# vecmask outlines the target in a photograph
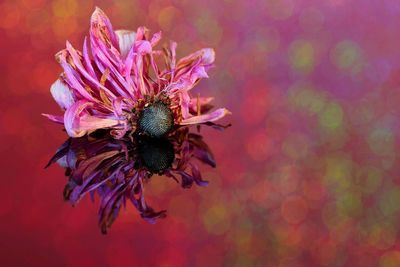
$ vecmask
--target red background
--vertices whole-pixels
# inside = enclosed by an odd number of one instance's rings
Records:
[[[399,148],[400,52],[400,5],[398,1],[331,0],[189,1],[152,1],[2,0],[0,4],[1,85],[0,94],[1,179],[0,196],[0,261],[2,266],[294,266],[400,266],[399,215],[400,209]],[[178,42],[178,57],[204,47],[215,47],[217,56],[216,67],[210,73],[210,79],[201,81],[196,91],[216,97],[215,105],[229,108],[234,114],[224,121],[234,125],[222,134],[206,128],[204,134],[215,154],[218,169],[204,168],[203,176],[211,182],[207,188],[182,189],[172,181],[156,176],[146,188],[146,199],[155,209],[168,209],[168,217],[154,225],[146,224],[132,207],[123,211],[107,235],[101,235],[97,225],[98,202],[93,204],[86,198],[73,208],[62,201],[62,190],[66,180],[60,167],[56,166],[44,171],[43,166],[66,136],[59,126],[48,122],[40,113],[56,113],[60,110],[50,96],[49,87],[62,70],[54,60],[54,54],[64,48],[67,39],[76,47],[81,47],[84,36],[88,34],[89,18],[96,4],[107,13],[116,28],[134,29],[143,24],[154,32],[162,30],[164,43],[171,39]]]

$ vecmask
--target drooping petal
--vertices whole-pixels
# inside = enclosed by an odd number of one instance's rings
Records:
[[[63,116],[60,116],[48,114],[42,113],[42,115],[46,117],[50,120],[56,123],[64,124],[62,123],[64,123],[64,120]]]
[[[119,121],[115,119],[101,118],[90,115],[86,110],[89,107],[93,106],[93,103],[82,100],[75,102],[69,109],[67,109],[64,115],[64,125],[67,132],[69,136],[74,137],[80,137],[97,129],[113,127],[118,125]]]
[[[212,64],[215,60],[215,53],[214,49],[210,48],[204,48],[189,55],[179,60],[177,67],[180,68],[187,66],[189,66],[195,64],[207,65]]]
[[[118,38],[119,44],[119,48],[121,55],[122,58],[126,58],[127,55],[129,51],[132,47],[134,43],[136,35],[137,34],[133,31],[123,30],[116,30],[115,32]]]
[[[181,59],[178,63],[176,68],[175,79],[176,80],[182,79],[186,80],[190,80],[191,82],[195,82],[199,78],[208,77],[206,72],[213,63],[215,59],[215,53],[213,49],[209,48],[205,48],[198,51],[188,56]]]
[[[230,114],[232,114],[228,110],[224,108],[220,108],[212,112],[202,115],[198,116],[194,116],[183,120],[180,124],[181,125],[199,124],[202,123],[215,121],[220,119],[224,117],[225,115]]]

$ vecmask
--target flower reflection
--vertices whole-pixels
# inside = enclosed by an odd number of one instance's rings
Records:
[[[102,232],[106,233],[118,215],[121,207],[127,205],[130,201],[140,213],[141,217],[153,224],[157,218],[165,217],[166,210],[156,211],[146,203],[144,195],[144,183],[155,174],[163,175],[179,182],[183,188],[190,188],[194,182],[201,187],[207,185],[207,181],[203,180],[195,159],[213,167],[216,166],[214,158],[208,146],[200,135],[189,131],[189,127],[183,127],[164,138],[154,138],[144,135],[127,135],[120,139],[116,139],[107,131],[103,130],[97,131],[89,135],[78,138],[70,138],[62,144],[47,166],[56,162],[65,168],[69,180],[64,189],[64,199],[74,205],[88,193],[93,201],[96,194],[100,197],[99,224]]]

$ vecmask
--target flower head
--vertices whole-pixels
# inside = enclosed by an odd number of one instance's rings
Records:
[[[155,137],[160,137],[171,131],[174,126],[196,124],[215,121],[225,116],[229,111],[223,108],[210,112],[212,97],[192,97],[190,91],[198,82],[202,78],[208,77],[207,72],[213,65],[215,54],[213,49],[206,48],[176,61],[176,43],[172,42],[161,51],[154,49],[161,39],[161,32],[157,33],[150,37],[148,31],[145,27],[139,27],[136,32],[123,30],[114,31],[109,20],[102,10],[96,8],[91,18],[89,39],[85,38],[82,51],[78,51],[68,41],[65,49],[56,54],[56,58],[64,70],[59,78],[51,87],[51,93],[55,100],[64,111],[64,116],[43,114],[51,120],[63,124],[69,136],[74,137],[80,137],[99,129],[110,129],[111,135],[115,138],[120,139],[128,132],[138,132]],[[164,57],[165,67],[157,66],[156,57]]]
[[[203,180],[194,158],[215,168],[215,161],[209,148],[200,135],[189,132],[188,127],[184,127],[163,138],[155,138],[144,135],[125,136],[119,139],[112,137],[108,131],[101,130],[79,138],[69,138],[58,150],[50,161],[48,165],[57,162],[66,169],[66,174],[69,178],[64,190],[64,199],[74,205],[88,193],[94,199],[96,195],[100,198],[99,219],[99,226],[104,234],[117,217],[121,207],[130,202],[136,207],[142,217],[153,224],[155,219],[165,217],[166,210],[156,211],[147,204],[144,197],[144,186],[154,174],[166,175],[162,179],[171,178],[180,183],[183,188],[190,188],[194,182],[202,187],[208,183]]]

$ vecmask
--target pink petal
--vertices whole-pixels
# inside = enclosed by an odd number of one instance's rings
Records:
[[[228,111],[228,110],[224,108],[220,108],[210,113],[198,116],[194,116],[184,120],[179,124],[181,125],[200,124],[200,123],[211,122],[218,120],[224,117],[225,115],[230,114],[232,113]]]
[[[170,53],[170,67],[173,71],[175,69],[176,65],[176,51],[177,43],[175,42],[170,42],[170,47],[169,45]],[[172,76],[171,76],[172,78],[174,77]]]
[[[205,48],[194,53],[188,56],[181,59],[177,64],[176,69],[174,73],[174,81],[178,83],[184,81],[188,83],[194,84],[198,79],[203,78],[207,78],[208,76],[206,71],[211,67],[215,59],[215,53],[213,49],[209,48]]]
[[[106,44],[111,45],[115,47],[118,47],[118,38],[114,31],[113,30],[112,25],[109,19],[105,13],[98,7],[96,7],[91,17],[91,34],[93,34],[100,39]]]
[[[77,51],[73,48],[71,44],[67,41],[66,44],[66,49],[71,57],[74,65],[82,76],[92,83],[92,84],[98,88],[100,88],[106,92],[109,97],[110,95],[112,99],[116,96],[115,95],[105,87],[102,85],[100,83],[95,75],[96,74],[91,74],[86,70],[84,66],[81,58]]]
[[[212,64],[215,60],[215,53],[214,49],[210,48],[204,48],[189,55],[179,60],[178,65],[195,64],[207,65]],[[199,62],[195,61],[199,60]]]
[[[64,119],[63,116],[59,116],[48,114],[46,114],[42,113],[42,115],[46,117],[50,120],[56,123],[64,124],[62,123],[64,123]]]
[[[80,137],[97,129],[111,127],[116,126],[120,123],[118,120],[114,119],[101,118],[89,115],[89,113],[85,110],[89,107],[91,107],[95,104],[82,100],[75,102],[69,109],[67,109],[64,115],[64,125],[67,132],[69,136],[74,137]]]
[[[198,66],[194,68],[193,69],[190,75],[190,80],[193,84],[194,83],[199,79],[203,78],[207,78],[209,77],[204,66]]]
[[[148,41],[143,40],[141,41],[137,41],[135,44],[135,48],[136,52],[140,54],[140,55],[144,55],[149,54],[152,52],[152,47],[150,42]]]
[[[68,108],[75,102],[73,94],[70,88],[63,82],[59,79],[52,84],[50,91],[54,99],[57,103],[62,109],[66,109]]]
[[[161,32],[158,32],[154,34],[151,39],[150,42],[152,46],[153,47],[157,45],[160,40],[162,35]]]
[[[177,93],[180,97],[179,97],[182,116],[184,118],[186,118],[190,115],[189,111],[190,101],[190,97],[186,90],[182,90]]]
[[[84,38],[83,51],[82,50],[83,54],[85,70],[86,68],[92,77],[96,77],[96,75],[93,68],[89,54],[88,50],[87,41],[87,37]]]
[[[84,84],[80,77],[79,73],[67,62],[67,59],[68,51],[65,49],[57,53],[56,57],[60,63],[64,71],[65,75],[65,82],[68,83],[69,87],[74,90],[75,90],[74,95],[79,95],[82,97],[95,102],[97,100],[84,88],[83,84]]]

